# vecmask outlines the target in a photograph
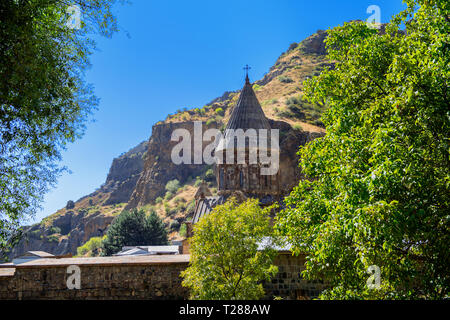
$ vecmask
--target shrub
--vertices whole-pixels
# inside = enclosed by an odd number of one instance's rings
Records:
[[[202,181],[201,177],[197,177],[197,178],[194,184],[195,187],[199,187],[202,182]]]
[[[187,233],[187,228],[186,224],[182,224],[179,230],[179,235],[182,237],[186,237]]]
[[[297,48],[298,47],[298,43],[294,43],[296,42],[292,43],[289,47],[288,51],[291,51]]]
[[[167,192],[166,193],[164,199],[164,200],[169,201],[174,197],[174,194],[169,191]]]
[[[161,197],[157,197],[155,201],[156,204],[161,204],[163,202],[163,198]]]
[[[186,211],[187,215],[192,215],[194,213],[195,207],[195,200],[194,200],[187,206]]]
[[[256,84],[253,85],[253,90],[256,91],[258,91],[262,89],[262,87],[260,85]]]
[[[292,83],[293,81],[292,79],[286,76],[282,76],[278,77],[279,81],[283,83]]]
[[[55,235],[51,235],[46,238],[48,242],[59,242],[59,237]]]
[[[168,203],[166,202],[164,202],[164,209],[167,215],[169,213],[170,209],[170,207]]]
[[[314,119],[313,124],[319,127],[325,128],[324,123],[319,119],[315,120]]]
[[[176,220],[172,220],[174,221],[171,221],[169,225],[169,229],[172,231],[178,231],[180,228],[180,222]]]
[[[179,203],[176,208],[176,211],[179,212],[184,212],[186,209],[186,203]]]
[[[216,114],[220,116],[223,116],[224,114],[224,110],[221,108],[217,108],[215,111]]]
[[[166,215],[168,216],[172,216],[176,214],[177,213],[177,209],[176,208],[172,208],[168,206],[166,208],[165,206]]]
[[[102,241],[107,238],[106,237],[105,235],[102,239],[102,237],[93,237],[88,240],[85,244],[77,248],[77,256],[83,256],[87,254],[88,253],[90,253],[89,256],[97,256],[101,250],[102,248]]]
[[[175,203],[177,204],[186,202],[186,200],[184,198],[180,197],[176,197],[174,200]]]
[[[301,98],[293,96],[295,97],[290,97],[286,100],[286,104],[289,106],[290,105],[301,105],[301,101],[302,103]]]
[[[215,175],[213,170],[211,169],[209,169],[206,171],[204,176],[206,181],[213,181],[215,179]]]
[[[59,234],[61,233],[61,229],[59,227],[53,226],[49,228],[49,234]]]
[[[175,193],[177,194],[183,192],[185,190],[185,186],[178,188],[177,192]]]
[[[178,190],[180,187],[180,182],[176,179],[169,181],[166,185],[165,189],[169,192],[173,194],[175,194]]]

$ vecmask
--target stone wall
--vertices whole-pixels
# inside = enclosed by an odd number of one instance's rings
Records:
[[[190,293],[181,284],[180,272],[187,268],[189,259],[188,255],[172,256],[104,258],[64,259],[42,259],[14,267],[0,267],[0,300],[19,300],[23,299],[44,300],[87,300],[120,299],[124,300],[143,299],[161,300],[188,299]],[[304,268],[304,256],[295,257],[288,253],[282,253],[276,258],[275,263],[279,269],[279,273],[269,282],[264,283],[266,294],[265,299],[271,300],[278,296],[284,299],[308,299],[315,298],[325,286],[319,281],[309,281],[302,279],[300,273]],[[81,273],[81,289],[68,290],[67,285],[67,279],[72,274],[66,272],[69,265],[76,265],[80,267]]]
[[[75,300],[132,299],[150,299],[154,300],[179,299],[186,299],[189,291],[181,285],[180,272],[186,269],[188,261],[159,264],[150,263],[134,264],[120,263],[107,265],[103,264],[91,265],[79,265],[81,272],[81,288],[71,290],[67,289],[67,278],[72,275],[67,273],[67,265],[43,266],[38,265],[17,267],[13,276],[0,276],[0,300],[10,299],[15,300],[27,299],[40,300],[64,300],[68,299]]]
[[[290,300],[304,300],[316,298],[325,287],[323,281],[319,280],[304,280],[300,273],[305,269],[305,255],[294,256],[289,252],[283,252],[278,255],[274,262],[274,264],[278,266],[278,274],[269,282],[265,282],[264,286],[266,294],[266,299],[274,299],[275,297],[279,297]]]

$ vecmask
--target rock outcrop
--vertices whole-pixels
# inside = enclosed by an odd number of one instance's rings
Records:
[[[325,40],[327,36],[328,35],[326,31],[322,30],[318,30],[317,32],[301,42],[301,47],[304,53],[310,54],[325,55],[326,51]]]
[[[58,255],[71,254],[75,255],[77,252],[77,248],[93,237],[98,236],[103,236],[104,232],[110,224],[114,217],[95,212],[94,213],[69,211],[56,217],[52,220],[51,227],[44,224],[37,224],[25,230],[25,236],[13,249],[9,255],[11,258],[19,256],[28,251],[43,251]]]
[[[101,188],[101,191],[105,193],[109,193],[109,197],[104,204],[108,205],[128,202],[144,167],[144,160],[148,147],[148,142],[143,142],[137,146],[118,158],[114,159],[105,183]]]

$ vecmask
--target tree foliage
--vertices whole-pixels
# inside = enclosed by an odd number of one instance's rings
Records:
[[[106,234],[104,237],[92,237],[85,243],[81,246],[77,248],[77,256],[82,257],[87,255],[88,253],[91,257],[100,255],[103,248],[103,240],[107,239],[106,238]]]
[[[167,231],[163,222],[153,210],[147,217],[144,211],[136,209],[132,211],[124,211],[115,219],[113,221],[106,234],[106,238],[103,242],[103,255],[109,256],[118,252],[121,251],[124,246],[138,246],[161,245],[166,245],[168,242],[167,235]]]
[[[311,143],[300,150],[302,171],[312,180],[301,182],[286,200],[287,208],[278,216],[278,230],[293,242],[296,253],[302,252],[307,254],[306,270],[304,274],[308,279],[321,278],[330,283],[330,289],[323,293],[322,298],[441,298],[449,295],[450,275],[449,189],[450,183],[449,138],[450,116],[448,89],[449,83],[449,66],[450,2],[434,0],[407,0],[408,9],[393,18],[383,33],[370,29],[362,22],[349,23],[331,30],[326,41],[330,60],[335,61],[336,67],[307,82],[307,98],[312,102],[328,103],[330,107],[323,117],[327,132],[326,136]],[[375,264],[381,268],[381,288],[371,290],[367,289],[367,268]],[[399,31],[402,24],[406,24],[406,32]]]
[[[61,151],[68,142],[72,142],[82,135],[85,122],[99,101],[94,95],[91,86],[84,82],[84,73],[89,64],[89,56],[95,48],[92,36],[99,33],[108,37],[117,30],[116,18],[111,14],[111,9],[116,0],[77,0],[73,1],[53,0],[1,0],[0,5],[0,196],[0,251],[10,246],[21,220],[33,215],[44,194],[54,182],[61,170],[57,165]],[[70,29],[65,25],[69,17],[67,10],[70,5],[77,5],[82,13],[80,29]]]
[[[215,207],[211,214],[202,218],[194,227],[194,234],[190,241],[191,258],[190,265],[182,274],[184,278],[183,285],[190,288],[192,299],[210,300],[215,299],[260,299],[264,294],[261,280],[267,280],[278,271],[272,264],[275,252],[270,246],[258,251],[258,243],[271,234],[270,220],[269,215],[271,208],[261,209],[258,204],[258,200],[251,199],[239,205],[234,198],[222,205]]]

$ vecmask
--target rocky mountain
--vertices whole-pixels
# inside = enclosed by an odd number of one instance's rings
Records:
[[[23,240],[10,252],[10,257],[18,256],[29,250],[41,250],[56,254],[76,254],[78,248],[91,238],[104,235],[112,220],[124,209],[142,208],[146,210],[155,210],[165,221],[170,231],[171,239],[180,238],[180,225],[193,211],[193,197],[197,186],[204,178],[215,193],[215,181],[212,167],[207,165],[175,165],[171,160],[171,149],[177,143],[170,141],[172,132],[176,129],[183,128],[193,134],[193,121],[202,121],[204,129],[224,127],[239,96],[239,91],[226,93],[202,107],[190,109],[181,109],[153,126],[150,140],[140,144],[113,160],[109,173],[105,182],[98,190],[68,205],[45,219],[40,223],[27,228]],[[301,177],[301,173],[297,166],[298,160],[297,153],[298,147],[326,133],[319,118],[326,107],[322,105],[313,105],[302,99],[303,85],[304,81],[320,73],[325,68],[334,66],[325,59],[325,44],[326,32],[320,30],[300,43],[293,43],[286,52],[281,55],[263,79],[255,82],[253,87],[266,115],[270,120],[272,127],[280,129],[281,164],[282,179],[288,188],[294,186]],[[177,193],[166,192],[166,183],[177,179],[179,186]]]

